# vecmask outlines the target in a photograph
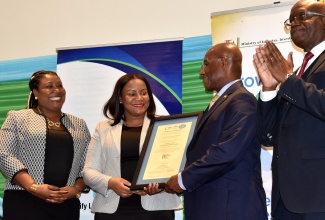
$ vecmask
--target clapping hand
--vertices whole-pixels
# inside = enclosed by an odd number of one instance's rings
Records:
[[[256,52],[253,56],[254,61],[258,74],[263,85],[263,91],[275,90],[278,84],[284,82],[286,75],[293,72],[293,65],[292,52],[290,52],[288,56],[288,61],[283,57],[281,53],[272,41],[266,41],[266,45],[260,45],[256,48]]]

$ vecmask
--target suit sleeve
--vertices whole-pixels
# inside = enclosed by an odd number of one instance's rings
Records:
[[[324,92],[325,86],[325,72],[316,72],[306,82],[302,79],[295,75],[291,76],[286,81],[280,88],[278,94],[284,99],[288,102],[304,111],[325,122],[325,90]]]
[[[105,138],[106,137],[101,137],[100,132],[101,128],[99,122],[96,127],[95,131],[92,137],[87,151],[85,163],[84,168],[82,172],[84,180],[84,181],[90,188],[106,197],[108,193],[108,181],[110,180],[111,176],[110,176],[103,174],[102,165],[103,161],[101,160],[102,148],[101,142],[101,138]]]
[[[0,131],[0,169],[5,176],[13,183],[13,178],[17,172],[23,170],[27,170],[23,163],[19,160],[18,156],[21,150],[19,146],[19,132],[18,134],[19,127],[16,116],[15,111],[9,111],[6,119],[4,122]]]
[[[191,164],[182,171],[182,180],[188,192],[191,192],[201,185],[210,181],[217,179],[236,167],[236,166],[242,159],[247,150],[250,146],[254,139],[257,140],[256,127],[256,99],[247,93],[240,93],[235,96],[222,111],[216,121],[208,121],[207,123],[215,124],[214,137],[200,137],[204,139],[209,138],[215,138],[216,142],[208,148],[205,155]],[[200,134],[204,136],[204,131]],[[198,148],[203,146],[194,146]],[[221,110],[215,109],[216,112]]]
[[[278,109],[277,105],[279,105],[278,98],[279,97],[276,97],[270,101],[264,102],[260,99],[258,100],[257,117],[257,127],[258,135],[262,144],[265,146],[273,146],[274,141],[273,137],[275,126],[276,121],[278,113]]]

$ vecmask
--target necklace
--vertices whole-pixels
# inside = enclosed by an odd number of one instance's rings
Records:
[[[56,127],[60,127],[61,126],[61,122],[54,122],[50,120],[45,116],[49,126],[51,127],[55,126]],[[38,106],[37,105],[37,109],[39,113],[43,115]]]

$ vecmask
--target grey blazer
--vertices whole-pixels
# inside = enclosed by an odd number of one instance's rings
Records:
[[[31,109],[24,109],[26,110],[13,111],[9,111],[0,131],[0,169],[7,179],[6,182],[5,189],[23,190],[23,188],[13,183],[13,179],[18,172],[22,170],[27,170],[27,171],[37,184],[42,184],[44,175],[44,166],[47,130],[47,124],[45,117],[36,113]],[[67,185],[70,186],[74,185],[76,178],[81,177],[81,173],[84,163],[87,149],[90,139],[90,133],[84,120],[68,114],[63,114],[61,121],[73,138],[74,156],[71,171],[68,180]]]
[[[112,190],[108,188],[108,181],[113,177],[121,177],[120,166],[120,147],[123,121],[114,126],[110,126],[113,121],[109,120],[98,123],[93,136],[92,136],[86,157],[85,165],[82,173],[86,184],[93,189],[96,193],[92,206],[92,212],[110,213],[114,213],[117,209],[120,197]],[[173,210],[181,209],[182,207],[181,199],[177,195],[164,192],[151,196],[147,195],[141,197],[141,202],[144,209],[149,210]],[[143,128],[141,132],[140,145],[140,153],[151,120],[146,117],[144,121]]]

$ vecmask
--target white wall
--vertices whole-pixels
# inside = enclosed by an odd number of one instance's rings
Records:
[[[0,0],[0,60],[7,60],[56,54],[55,49],[63,47],[121,43],[137,41],[184,37],[186,38],[211,34],[210,14],[214,12],[268,4],[272,4],[273,0],[249,0],[245,1],[231,0],[128,0],[29,0],[25,1],[17,0]]]

